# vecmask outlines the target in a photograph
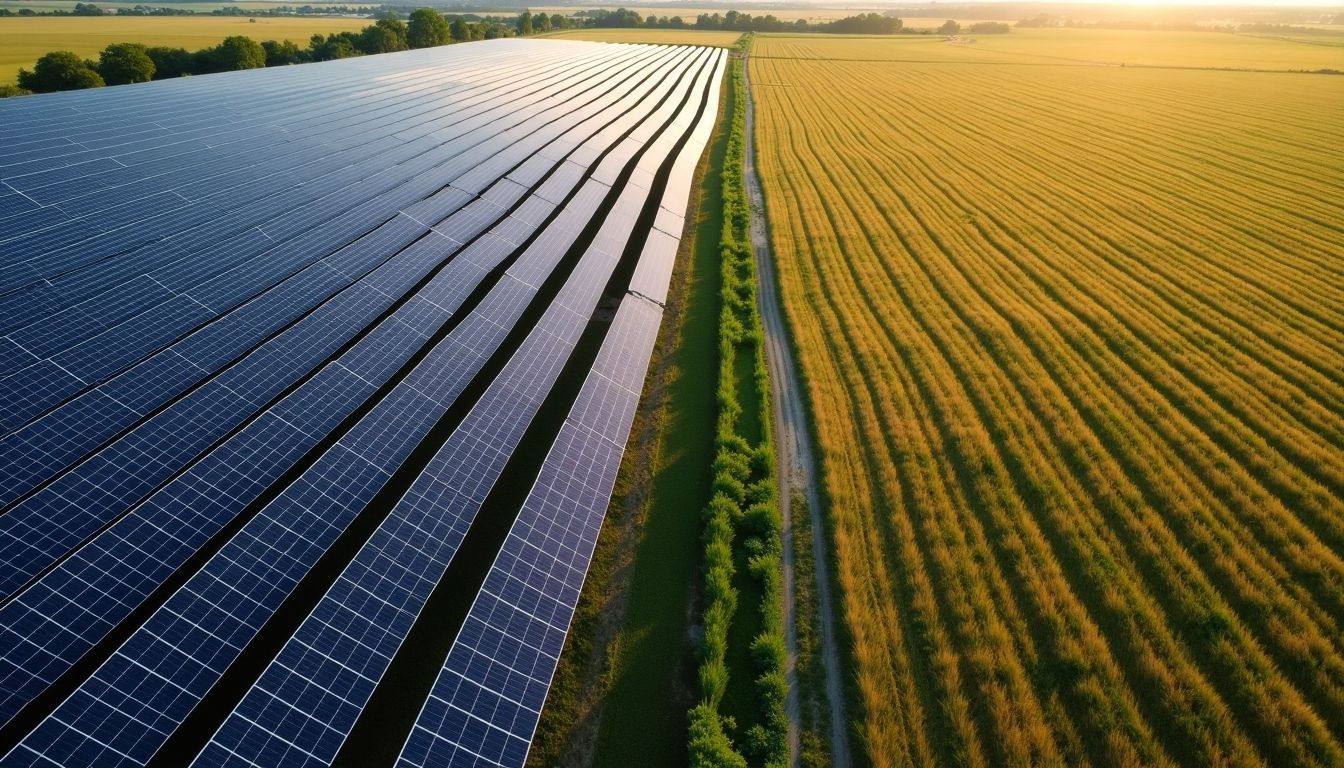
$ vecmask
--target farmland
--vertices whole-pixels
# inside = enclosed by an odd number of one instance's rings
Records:
[[[739,32],[706,30],[644,29],[576,29],[542,35],[549,38],[616,43],[699,45],[719,47],[731,47],[740,36]]]
[[[1085,29],[1015,29],[1008,35],[969,37],[958,42],[947,42],[935,36],[869,37],[827,38],[829,43],[808,35],[774,35],[759,40],[756,50],[761,57],[813,59],[830,57],[899,63],[956,64],[992,64],[1010,66],[1073,65],[1273,70],[1278,71],[1329,69],[1344,69],[1344,35],[1323,35],[1309,44],[1286,39],[1213,32],[1149,32]]]
[[[1344,251],[1344,77],[1286,72],[1344,67],[1344,48],[1229,35],[1018,29],[971,45],[916,39],[760,36],[752,48],[750,76],[770,238],[812,415],[852,668],[855,732],[875,765],[1338,765],[1344,760],[1344,283],[1339,258]]]
[[[0,18],[0,84],[14,84],[19,67],[31,68],[39,57],[52,50],[70,50],[81,56],[96,58],[99,51],[111,43],[136,42],[149,46],[182,47],[192,51],[209,47],[232,35],[245,35],[259,41],[290,39],[302,45],[315,33],[325,34],[342,31],[356,31],[368,25],[370,20],[357,18],[261,17],[252,24],[247,18],[206,16],[176,17],[102,17],[18,17]]]

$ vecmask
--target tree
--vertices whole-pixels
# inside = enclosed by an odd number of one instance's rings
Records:
[[[543,13],[541,14],[537,14],[533,19],[533,27],[535,32],[542,33],[549,32],[551,29],[551,22],[550,17]]]
[[[243,36],[231,36],[222,41],[218,46],[200,51],[195,54],[196,72],[201,73],[232,71],[266,67],[266,53],[260,44],[250,38]]]
[[[146,53],[153,63],[155,68],[153,79],[159,80],[173,78],[193,74],[194,66],[192,54],[183,48],[157,46],[146,49]]]
[[[72,90],[104,86],[104,80],[94,69],[91,62],[85,61],[72,52],[66,51],[55,51],[45,55],[38,60],[32,72],[20,68],[18,76],[18,86],[36,93],[41,93]]]
[[[517,20],[517,33],[521,36],[531,35],[533,31],[532,15],[529,10],[524,10],[519,16]]]
[[[836,20],[826,25],[821,29],[828,32],[846,34],[895,34],[901,31],[903,24],[901,19],[872,13],[868,13]]]
[[[407,39],[408,30],[406,24],[398,19],[379,19],[375,24],[365,28],[360,35],[360,50],[367,54],[376,54],[408,50],[409,45]]]
[[[74,8],[72,14],[76,16],[99,16],[104,15],[104,11],[94,4],[76,3]]]
[[[147,82],[153,78],[156,70],[155,64],[149,55],[146,46],[134,43],[117,43],[107,46],[100,54],[98,72],[107,84],[112,85]]]
[[[329,35],[324,38],[321,34],[315,34],[310,38],[309,57],[315,61],[323,61],[347,58],[358,56],[361,52],[359,47],[361,43],[360,34],[353,32],[347,31]]]
[[[265,66],[270,67],[301,63],[307,60],[307,54],[294,43],[288,39],[280,42],[270,40],[260,43],[265,55]]]
[[[570,20],[565,16],[557,13],[550,16],[550,27],[555,30],[564,29],[570,27]]]
[[[471,25],[461,17],[457,17],[451,24],[450,28],[453,41],[458,42],[465,42],[471,40]]]
[[[0,99],[26,95],[30,95],[32,91],[13,85],[0,85]]]
[[[431,8],[420,8],[410,14],[407,35],[408,45],[412,48],[424,48],[445,45],[450,41],[451,31],[448,23],[444,16]]]
[[[1007,23],[997,22],[985,21],[976,23],[968,27],[966,31],[972,34],[1006,34],[1010,32],[1010,27]]]
[[[946,20],[938,30],[938,33],[944,35],[955,35],[959,33],[960,29],[960,24],[954,20]]]

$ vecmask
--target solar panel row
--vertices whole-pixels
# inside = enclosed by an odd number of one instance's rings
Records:
[[[492,595],[510,546],[540,547],[538,569],[561,561],[578,570],[539,586],[556,607],[549,625],[563,636],[591,550],[584,533],[542,540],[517,533],[543,513],[567,531],[599,525],[661,316],[694,166],[712,127],[724,55],[703,49],[523,41],[493,43],[21,100],[0,107],[0,454],[0,723],[15,745],[5,763],[142,764],[152,759],[270,621],[293,622],[292,633],[204,746],[203,763],[325,764],[334,758],[588,327],[604,291],[628,289],[595,362],[477,603]],[[489,723],[509,738],[465,752],[519,765],[560,649],[550,638],[532,670],[523,716]],[[357,519],[374,532],[339,573],[323,576],[314,566]],[[300,581],[329,585],[305,617],[275,618]],[[388,510],[370,504],[388,491],[402,495]],[[422,721],[415,732],[458,743]],[[412,458],[433,433],[438,452]],[[575,481],[591,493],[564,496]]]
[[[210,329],[202,331],[193,351],[205,349],[214,351],[235,349],[256,337],[274,332],[276,320],[261,328],[219,327],[217,331]],[[11,488],[10,494],[17,494],[37,483],[36,475],[51,468],[60,457],[52,457],[35,452],[31,452],[41,464],[30,469],[26,464],[15,464],[14,468],[21,476],[6,478],[5,488]],[[298,309],[291,306],[292,302],[284,302],[284,296],[265,295],[261,301],[268,301],[267,306],[258,306],[258,300],[242,309],[242,316],[228,315],[225,320],[235,323],[247,323],[254,313],[270,311],[275,301],[279,301],[289,308],[291,317]],[[131,416],[103,406],[102,402],[86,402],[80,403],[79,414],[73,417],[88,425],[90,421],[86,414],[113,414],[120,417],[123,422]],[[36,441],[23,434],[5,441],[11,445],[16,442],[30,444],[40,441],[40,436]],[[426,218],[426,213],[414,205],[407,209],[408,214],[419,219]],[[79,450],[79,446],[62,446],[65,456],[73,455]],[[273,251],[262,257],[274,261],[285,254]],[[132,380],[144,379],[144,371],[131,371]],[[425,203],[438,204],[440,195],[435,197]],[[120,424],[113,424],[101,433],[106,434]],[[91,431],[86,428],[80,437],[87,435]],[[38,425],[33,431],[41,432],[42,426]]]
[[[681,227],[669,232],[652,231],[643,248],[635,275],[584,385],[462,627],[398,760],[400,766],[522,765],[573,614],[611,492],[657,336]],[[666,194],[658,216],[684,209],[692,171],[710,137],[725,57],[718,56],[705,98],[707,106],[674,161]]]
[[[278,324],[299,317],[311,324],[317,319],[302,314],[315,300],[324,300],[346,284],[347,274],[360,271],[349,263],[354,259],[365,259],[361,267],[381,268],[378,259],[410,239],[422,235],[423,228],[407,227],[407,218],[434,221],[470,197],[450,186],[431,198],[411,207],[374,233],[330,257],[311,272],[287,281],[278,289],[252,301],[238,312],[220,320],[226,325],[203,328],[184,343],[161,353],[170,365],[182,357],[194,365],[202,377],[231,351],[259,336],[274,334]],[[114,390],[110,397],[89,396],[72,415],[62,414],[61,422],[76,421],[82,426],[76,443],[62,443],[58,449],[68,457],[127,422],[181,391],[184,383],[175,379],[161,382],[162,390],[150,385],[158,379],[138,369],[124,379],[102,388]],[[34,442],[24,433],[0,443],[5,449],[28,455],[5,471],[12,473],[5,486],[15,493],[26,484],[34,486],[59,457],[43,452],[20,450],[24,444]],[[473,225],[480,223],[472,210],[438,223],[436,231],[452,233],[462,240],[471,234]],[[294,362],[306,343],[302,335],[291,327],[292,349],[279,349],[275,355]],[[131,409],[105,407],[106,398],[121,406],[126,400],[123,383],[132,382],[142,407]],[[349,334],[363,327],[357,318],[342,315],[351,309],[338,303],[324,308],[327,315],[344,316]],[[79,472],[64,477],[47,495],[80,496],[68,489],[79,483]],[[263,357],[242,362],[236,368],[246,369],[273,366],[272,361]],[[99,432],[92,429],[101,416],[111,416],[112,422]],[[44,425],[34,425],[38,441],[51,431]],[[396,243],[376,238],[390,232],[400,236]],[[274,251],[267,255],[276,263],[291,261]],[[152,488],[154,479],[143,473],[138,480]],[[224,380],[218,387],[230,393],[237,389]],[[271,345],[284,345],[286,337],[271,340]],[[157,462],[138,456],[134,460],[141,464]],[[199,430],[191,434],[199,441],[207,436]],[[257,329],[254,324],[258,318],[269,321]],[[165,443],[152,439],[151,446],[161,448]],[[12,558],[0,553],[0,562],[7,562]],[[228,375],[247,376],[232,369]],[[0,573],[0,585],[8,582]],[[57,430],[69,433],[58,424]],[[427,206],[438,208],[432,213]],[[177,404],[184,408],[191,404]]]
[[[558,374],[594,309],[619,256],[600,250],[597,243],[628,240],[634,222],[621,210],[633,202],[626,186],[594,240],[546,313],[490,387],[321,602],[219,730],[202,756],[205,763],[236,762],[301,764],[330,762],[453,555],[490,489]],[[686,77],[676,98],[663,101],[676,107],[690,95],[692,83]],[[640,125],[655,123],[655,131],[667,128],[663,107]],[[587,184],[601,184],[595,176]]]
[[[504,316],[522,310],[528,297],[507,281],[496,288],[476,312],[460,326],[372,412],[242,532],[257,544],[252,553],[240,555],[233,543],[179,592],[181,600],[195,605],[176,614],[176,619],[208,634],[200,639],[209,644],[217,634],[233,637],[240,629],[215,630],[215,623],[236,620],[237,607],[254,599],[232,579],[239,557],[249,557],[262,578],[250,581],[265,593],[247,606],[254,621],[245,630],[258,631],[263,606],[272,611],[284,591],[272,588],[295,581],[341,527],[342,513],[356,514],[369,499],[360,494],[333,499],[319,491],[349,469],[351,455],[366,459],[358,467],[371,475],[362,486],[372,492],[389,476],[442,412],[448,408],[511,324]],[[492,235],[474,242],[453,265],[462,269],[445,271],[337,363],[367,381],[382,382],[456,310],[477,280],[514,250],[510,244]],[[326,538],[307,548],[306,556],[272,564],[275,547],[284,552],[289,541],[282,533],[298,527],[291,517],[313,513]],[[180,657],[202,658],[197,649],[178,646],[178,652],[165,656],[150,644],[128,664],[152,669],[163,664],[180,663]],[[220,579],[234,591],[230,601],[203,605],[195,595],[217,594],[207,582]],[[95,712],[84,716],[118,734],[122,729],[117,719],[107,720],[102,707],[91,705]],[[157,701],[148,711],[161,723],[172,718],[174,708]],[[571,209],[574,223],[586,221],[590,199],[583,199]],[[120,677],[115,667],[120,659],[115,657],[107,674],[144,687],[159,681]],[[156,631],[156,620],[151,618],[141,634],[178,637],[174,630]],[[197,698],[208,685],[198,670],[191,670]],[[155,617],[174,616],[175,602],[171,599]],[[536,253],[556,253],[560,243],[551,241]],[[101,672],[81,689],[102,686]],[[582,227],[569,225],[567,236],[572,241]],[[133,735],[141,744],[149,740],[144,733]],[[127,700],[134,707],[142,702],[133,696]],[[389,440],[388,431],[395,431],[395,441]],[[252,535],[252,527],[266,532]]]
[[[393,194],[408,201],[419,199],[424,184],[441,184],[445,175],[451,179],[500,147],[508,147],[511,138],[526,134],[529,124],[518,125],[519,117],[529,117],[589,87],[591,83],[563,81],[552,88],[568,87],[558,94],[544,94],[545,98],[518,110],[508,103],[455,126],[451,139],[389,170],[377,184],[352,174],[367,173],[373,166],[355,168],[343,178],[326,180],[338,191],[326,193],[310,212],[320,216],[320,209],[367,199],[364,210],[346,210],[338,226],[326,228],[318,242],[300,241],[245,263],[253,269],[241,275],[224,273],[184,295],[189,299],[218,311],[231,307],[267,283],[277,281],[312,262],[333,239],[344,242],[382,221],[374,216],[385,216],[390,202],[387,185],[400,185]],[[85,357],[109,356],[108,350],[122,348],[120,343],[155,325],[156,316],[151,311],[107,330],[102,336],[87,343],[84,356],[76,351],[34,363],[10,378],[0,381],[0,426],[7,428],[98,378],[99,370],[89,371]],[[257,226],[269,240],[282,240],[292,233],[311,232],[316,223],[308,216],[283,215],[271,226],[257,218],[265,208],[243,208],[223,217]],[[56,375],[57,389],[37,390],[42,394],[37,402],[24,396],[35,391],[30,383],[37,378]],[[167,284],[181,282],[170,275],[150,275]],[[193,317],[176,324],[181,328],[194,327]],[[81,243],[81,257],[86,257],[93,246]],[[210,226],[228,225],[215,217]],[[173,328],[164,327],[159,333],[167,336]],[[437,142],[442,135],[426,139]],[[603,77],[600,71],[589,77]],[[534,128],[541,120],[534,118]]]
[[[7,537],[0,539],[5,569],[0,584],[11,589],[131,505],[173,473],[187,452],[198,453],[265,405],[310,365],[336,350],[345,339],[332,333],[343,320],[349,334],[358,331],[377,315],[381,294],[376,283],[349,292],[274,339],[263,349],[158,416],[154,429],[138,431],[117,444],[125,450],[99,453],[83,473],[72,473],[0,520]],[[67,578],[92,586],[104,602],[132,608],[131,595],[148,593],[198,546],[201,536],[158,547],[128,563],[114,553],[160,525],[206,532],[201,526],[220,527],[227,515],[252,499],[339,419],[342,394],[350,410],[373,389],[353,377],[330,372],[308,381],[190,469],[157,492],[134,516],[122,519],[23,596],[0,609],[0,633],[21,636],[37,633],[62,611],[51,601],[101,607],[84,588],[75,594],[47,594],[44,583]],[[65,668],[101,635],[93,633],[108,624],[106,612],[81,612],[82,622],[60,624],[61,642],[44,644],[40,657],[62,656],[55,649],[69,649],[59,661],[35,666],[23,644],[0,657],[0,678],[9,695],[0,701],[0,715],[12,714],[8,704],[28,688],[51,682],[52,673]],[[419,233],[420,226],[402,213],[380,229],[397,235],[390,243],[375,243],[383,253],[403,246]],[[211,502],[183,505],[182,496],[218,487],[230,477],[248,478],[228,497],[214,497]],[[124,571],[146,575],[150,557],[162,565],[157,579],[140,579],[139,590],[126,590]],[[360,241],[333,256],[378,254]],[[328,407],[305,418],[306,404],[329,398]],[[260,448],[277,438],[277,433],[286,434],[280,453]],[[335,281],[348,267],[323,270],[320,276]],[[99,568],[99,561],[112,556],[115,568]],[[17,655],[12,676],[4,668]],[[27,509],[33,509],[36,521],[28,525]],[[311,289],[311,282],[295,284],[297,290]],[[165,454],[164,447],[179,447],[177,454]]]

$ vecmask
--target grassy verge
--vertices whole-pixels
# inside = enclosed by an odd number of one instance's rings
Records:
[[[714,138],[698,169],[664,322],[611,509],[608,514],[529,759],[529,765],[684,766],[686,762],[686,710],[694,700],[693,649],[690,634],[698,559],[700,523],[697,513],[709,500],[716,406],[714,373],[718,354],[719,238],[723,226],[722,181],[732,94],[725,89]]]
[[[805,491],[801,489],[792,498],[794,552],[795,624],[798,644],[796,664],[798,677],[800,717],[800,762],[804,768],[823,768],[831,764],[831,720],[822,653],[822,631],[820,598],[817,593],[818,573],[812,545],[813,525]],[[836,558],[831,556],[826,563],[826,578],[830,585],[831,609],[839,666],[843,670],[858,670],[854,637],[844,614],[845,596]],[[856,675],[842,674],[843,697],[851,743],[850,759],[857,768],[873,765],[871,757],[864,747],[865,707]],[[798,374],[810,446],[820,472],[824,448],[818,439],[820,433],[806,369],[800,367]],[[823,546],[827,552],[836,553],[835,522],[829,488],[822,482],[818,489]],[[785,339],[795,361],[803,361],[797,333],[785,312]],[[771,203],[769,185],[762,190],[766,226],[769,231]],[[786,287],[782,283],[777,286],[779,301],[788,302],[782,294]],[[760,142],[756,146],[756,168],[760,168]]]
[[[690,712],[690,762],[692,766],[737,766],[754,765],[782,766],[788,763],[785,662],[782,613],[780,516],[774,476],[769,394],[761,324],[756,298],[757,284],[744,181],[745,107],[740,97],[732,103],[732,129],[723,171],[723,226],[720,241],[721,277],[720,344],[713,493],[704,515],[704,578],[703,627],[698,674],[701,700]],[[744,64],[740,58],[732,62],[730,82],[735,94],[742,94]],[[750,34],[739,43],[739,51],[750,46]],[[736,610],[741,606],[759,606],[758,612]]]
[[[803,768],[823,768],[830,765],[830,752],[827,741],[830,726],[821,645],[820,607],[816,590],[816,565],[812,549],[813,530],[806,497],[803,493],[795,493],[791,498],[790,514],[793,527],[795,606],[795,624],[797,640],[797,654],[796,663],[799,699],[799,719],[800,762]]]

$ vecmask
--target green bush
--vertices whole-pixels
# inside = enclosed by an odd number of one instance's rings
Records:
[[[717,709],[729,683],[728,634],[737,605],[737,592],[733,587],[735,526],[741,534],[739,546],[747,553],[749,573],[762,584],[763,632],[754,639],[751,650],[758,673],[756,684],[763,722],[747,730],[745,745],[753,763],[784,767],[788,759],[787,720],[783,702],[787,691],[782,616],[780,529],[774,473],[774,455],[769,436],[769,383],[763,360],[761,322],[756,303],[756,276],[753,250],[749,240],[749,216],[742,172],[745,123],[740,102],[735,102],[723,176],[724,225],[720,245],[721,267],[720,358],[713,498],[704,513],[704,635],[701,643],[699,677],[702,702],[691,711],[690,748],[692,765],[746,765],[746,760],[732,748]],[[736,431],[742,410],[736,389],[736,362],[744,353],[754,356],[754,401],[763,411],[758,415],[768,431],[761,445],[753,445]],[[741,62],[736,61],[731,75],[735,92],[743,93]]]
[[[719,715],[713,707],[702,703],[690,711],[689,765],[693,768],[746,768],[747,764],[746,760],[736,752],[729,738],[725,732]]]
[[[56,51],[44,55],[37,61],[33,71],[21,69],[18,74],[18,86],[34,93],[57,92],[103,86],[105,83],[101,75],[95,70],[93,62],[87,61],[68,51]]]
[[[115,43],[106,47],[100,54],[98,71],[107,85],[113,85],[146,82],[152,80],[156,70],[155,62],[149,55],[146,46],[133,43]]]

